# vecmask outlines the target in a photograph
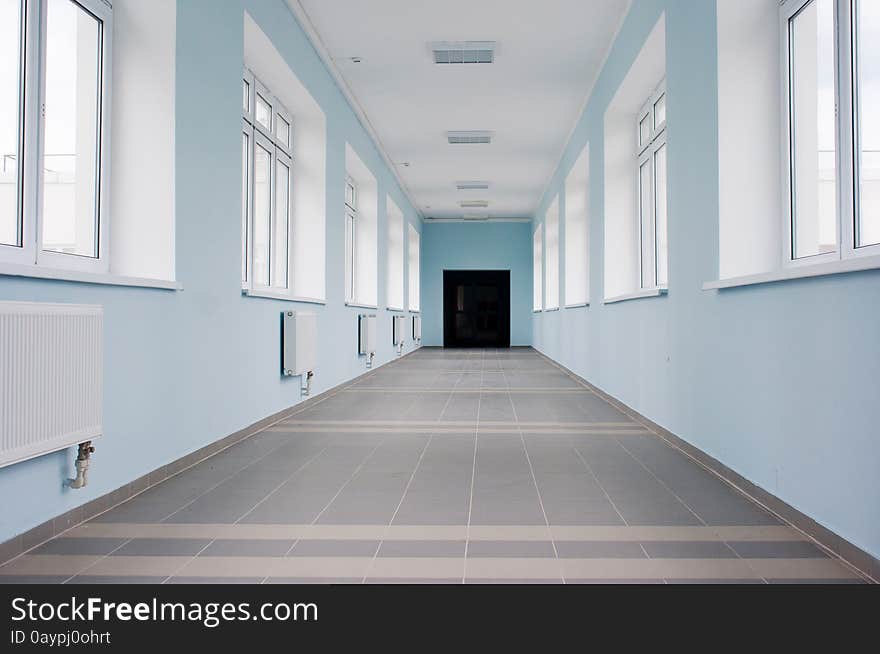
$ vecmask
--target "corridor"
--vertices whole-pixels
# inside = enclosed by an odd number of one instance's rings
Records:
[[[861,582],[856,572],[610,404],[530,347],[501,350],[446,350],[425,347],[300,406],[288,418],[0,567],[0,580],[9,583],[665,583]]]

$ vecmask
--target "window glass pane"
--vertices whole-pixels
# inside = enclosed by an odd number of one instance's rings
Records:
[[[276,206],[275,225],[273,237],[273,272],[272,285],[281,288],[288,288],[288,251],[289,229],[290,179],[290,168],[281,161],[276,161]]]
[[[277,137],[282,145],[286,148],[290,148],[290,125],[284,118],[277,114]]]
[[[250,99],[250,85],[247,80],[243,80],[243,110],[245,113],[249,113],[250,107],[249,101]]]
[[[666,119],[666,97],[664,93],[654,104],[654,125],[655,129],[662,125]]]
[[[242,280],[247,281],[248,263],[248,215],[250,186],[249,135],[244,133],[242,143],[242,263]]]
[[[98,256],[98,238],[99,184],[101,47],[102,35],[101,25],[97,19],[70,0],[49,0],[46,4],[47,14],[45,127],[43,161],[43,249],[91,257]]]
[[[858,78],[860,143],[859,161],[860,185],[859,209],[856,233],[858,247],[880,243],[880,3],[875,0],[859,0],[857,10]]]
[[[21,239],[18,206],[19,190],[18,185],[20,158],[19,119],[20,83],[20,54],[21,0],[0,0],[0,158],[0,244],[21,246]]]
[[[639,122],[639,142],[640,148],[644,148],[650,141],[651,131],[650,114],[648,114]]]
[[[656,254],[657,286],[665,286],[667,282],[667,148],[665,144],[654,153],[655,205]]]
[[[834,0],[813,0],[790,20],[790,71],[792,162],[792,255],[794,259],[835,251],[837,247],[837,208],[836,191],[837,185],[835,123],[835,69]]]
[[[255,113],[255,118],[257,122],[271,132],[272,111],[268,102],[258,93],[256,94]]]
[[[271,221],[271,170],[272,154],[255,142],[254,179],[253,256],[253,280],[256,285],[269,286],[269,253]]]
[[[652,216],[651,161],[647,160],[641,165],[639,174],[640,222],[641,266],[641,286],[645,288],[651,288],[655,286],[654,253],[655,244],[654,239],[654,228]]]
[[[354,259],[355,255],[355,230],[354,217],[350,214],[346,212],[345,235],[345,294],[348,301],[354,300],[354,277],[355,263]]]

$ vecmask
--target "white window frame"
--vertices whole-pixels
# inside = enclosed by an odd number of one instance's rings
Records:
[[[837,198],[836,251],[795,258],[793,235],[793,198],[792,185],[793,148],[792,139],[791,56],[790,21],[808,5],[816,0],[781,0],[780,17],[782,124],[782,248],[781,257],[783,269],[788,269],[826,264],[880,255],[880,243],[856,247],[856,227],[859,216],[859,133],[860,105],[858,101],[858,56],[856,38],[857,4],[863,0],[834,0],[835,69],[835,107],[836,111],[835,140],[835,161]]]
[[[637,204],[636,219],[638,276],[639,288],[643,290],[666,289],[668,285],[668,251],[667,258],[666,281],[659,282],[657,223],[656,157],[659,150],[667,145],[666,119],[656,125],[655,109],[657,102],[667,96],[665,78],[653,92],[638,113],[635,127],[637,148],[636,184]],[[650,251],[651,269],[647,284],[643,267],[643,245],[644,220],[650,221],[653,246]],[[641,179],[642,169],[646,164],[649,168],[651,202],[647,214],[643,213]],[[651,130],[646,141],[642,143],[641,132],[641,123],[647,119]],[[667,151],[667,189],[668,187],[668,149]],[[667,206],[667,240],[668,238],[668,204]]]
[[[47,15],[46,0],[21,0],[23,27],[20,40],[19,127],[17,210],[19,245],[0,244],[0,262],[34,265],[51,269],[98,273],[109,273],[110,153],[112,90],[112,60],[113,18],[112,7],[99,0],[69,0],[97,19],[101,26],[101,96],[99,110],[99,148],[97,160],[96,257],[43,250],[42,241],[43,217],[43,136],[45,129]]]
[[[344,227],[345,251],[345,303],[352,304],[356,302],[357,264],[357,222],[358,187],[357,183],[352,177],[347,175],[345,180],[344,193],[345,221]],[[352,198],[349,202],[348,193],[350,187],[352,191]]]
[[[248,137],[247,168],[241,172],[247,176],[247,197],[243,198],[242,235],[242,289],[257,294],[279,293],[290,296],[293,286],[291,258],[293,238],[292,228],[294,165],[292,150],[294,135],[294,125],[291,115],[284,106],[250,70],[244,69],[242,77],[242,135]],[[254,251],[254,167],[256,142],[270,153],[270,209],[268,268],[268,285],[256,283],[253,273]],[[280,282],[275,275],[275,261],[278,244],[275,237],[279,212],[277,190],[279,163],[287,167],[289,177],[288,182],[286,277]],[[269,128],[256,121],[256,96],[258,92],[269,105],[271,118]],[[290,126],[286,142],[279,136],[276,127],[280,117]],[[248,85],[248,101],[246,107],[244,101],[244,84]]]

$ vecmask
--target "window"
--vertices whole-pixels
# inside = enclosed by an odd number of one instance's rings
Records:
[[[666,100],[665,83],[661,84],[639,113],[637,129],[638,133],[638,201],[640,285],[642,289],[664,288],[667,284],[667,268],[666,219],[667,215],[666,196]]]
[[[356,288],[357,250],[357,202],[358,190],[354,179],[348,178],[345,183],[345,301],[351,303],[355,302]]]
[[[565,303],[567,307],[581,306],[589,302],[589,252],[590,248],[589,227],[589,144],[586,144],[565,180],[564,229],[564,245],[565,255],[564,259],[565,277],[564,285]]]
[[[408,227],[408,259],[409,269],[408,274],[409,280],[408,309],[412,312],[420,312],[420,234],[411,223]]]
[[[781,7],[783,56],[783,94],[786,118],[783,154],[785,165],[784,188],[783,265],[790,266],[827,262],[870,254],[880,254],[880,73],[880,5],[870,0],[786,0]]]
[[[245,71],[243,83],[242,176],[242,286],[249,290],[287,290],[290,286],[290,245],[292,165],[292,123],[286,108],[249,71]]]
[[[108,272],[107,232],[109,159],[110,65],[112,41],[112,15],[110,7],[97,0],[0,1],[0,195],[0,258],[9,261],[96,272]]]
[[[560,270],[559,251],[559,208],[558,197],[555,197],[545,216],[546,260],[546,271],[545,276],[546,284],[545,309],[559,309],[559,274]]]
[[[387,296],[386,300],[388,308],[401,311],[404,309],[404,220],[402,212],[389,195],[386,199],[387,225],[387,281],[386,290]]]
[[[543,278],[543,231],[544,225],[540,224],[535,231],[533,237],[533,311],[542,311],[544,307]]]

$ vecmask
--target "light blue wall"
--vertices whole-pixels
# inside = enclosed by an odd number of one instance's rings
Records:
[[[532,307],[532,249],[530,224],[509,222],[481,223],[450,222],[424,225],[421,248],[421,308],[423,315],[422,335],[424,345],[443,346],[443,270],[509,270],[511,290],[511,346],[531,345],[532,341],[531,311]]]
[[[284,309],[309,309],[319,313],[319,351],[313,393],[317,394],[365,371],[364,361],[356,356],[356,309],[343,306],[343,232],[342,191],[346,140],[352,143],[379,183],[379,262],[385,262],[385,193],[390,193],[409,220],[420,230],[418,219],[369,138],[282,0],[179,0],[177,21],[176,170],[176,275],[186,290],[174,292],[0,277],[0,300],[17,300],[101,304],[105,309],[104,438],[98,441],[87,488],[73,491],[62,485],[73,473],[74,449],[0,469],[0,496],[7,498],[0,519],[0,542],[120,486],[158,467],[300,401],[299,380],[279,377],[279,314]],[[243,7],[247,8],[327,114],[327,305],[322,307],[240,296],[240,111],[243,56]],[[380,264],[378,364],[392,360],[391,315],[385,308],[385,268]]]
[[[880,390],[880,272],[857,273],[721,291],[701,291],[701,284],[718,276],[718,194],[716,32],[715,3],[707,0],[640,0],[634,3],[537,215],[541,216],[586,142],[591,142],[591,307],[536,315],[533,327],[536,348],[873,555],[880,556],[880,434],[877,407]],[[669,167],[669,296],[603,306],[603,113],[662,10],[666,9]]]

